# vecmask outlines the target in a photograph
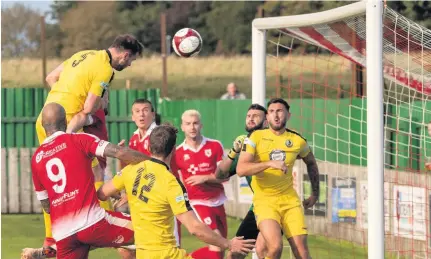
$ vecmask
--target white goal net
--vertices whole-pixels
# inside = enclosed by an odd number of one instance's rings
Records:
[[[367,138],[375,132],[367,132],[367,116],[374,111],[367,111],[367,90],[376,86],[366,78],[366,47],[367,35],[365,7],[359,3],[355,3],[362,11],[355,10],[340,19],[327,15],[350,10],[345,8],[335,9],[325,13],[321,23],[314,22],[316,16],[310,16],[311,25],[293,20],[288,28],[274,18],[266,18],[268,23],[273,23],[273,28],[263,28],[266,32],[266,62],[265,73],[266,97],[281,97],[287,99],[291,106],[292,117],[287,126],[302,133],[308,140],[319,162],[321,187],[320,199],[313,209],[306,211],[310,237],[309,246],[313,258],[366,258],[368,241],[368,200],[375,198],[368,196],[368,182],[367,163],[367,152],[373,149],[373,145],[367,145]],[[431,120],[431,31],[404,17],[385,6],[383,13],[382,41],[384,86],[383,100],[384,146],[384,185],[382,185],[384,213],[385,255],[389,258],[429,258],[431,254],[431,171],[427,171],[425,165],[431,157],[431,137],[428,131],[428,124]],[[295,166],[294,174],[296,191],[305,199],[311,192],[305,165],[300,160]]]

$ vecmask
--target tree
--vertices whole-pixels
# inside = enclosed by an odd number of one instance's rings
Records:
[[[206,25],[211,33],[218,39],[221,40],[224,51],[229,54],[242,53],[249,53],[251,49],[251,25],[252,21],[256,16],[257,8],[262,2],[219,2],[212,2],[211,11],[206,14]]]
[[[120,23],[122,27],[135,36],[142,42],[145,47],[146,51],[154,52],[155,51],[160,53],[160,13],[168,8],[170,4],[169,2],[150,2],[140,1],[138,2],[119,2],[117,8]]]
[[[9,8],[2,8],[1,12],[2,18],[2,25],[1,42],[2,56],[3,58],[14,57],[24,57],[22,56],[33,57],[40,54],[40,14],[18,2]]]
[[[109,47],[115,37],[122,32],[120,23],[118,17],[118,13],[116,9],[116,2],[79,2],[76,7],[71,8],[61,17],[60,24],[61,31],[65,32],[64,38],[62,40],[63,47],[61,51],[62,56],[67,57],[78,51],[88,49],[101,49]]]

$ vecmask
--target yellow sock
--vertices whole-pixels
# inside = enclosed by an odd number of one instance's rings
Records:
[[[104,209],[108,211],[113,211],[113,207],[111,202],[109,198],[108,200],[104,201],[99,200],[100,206]],[[96,191],[102,186],[104,182],[102,181],[97,181],[99,182],[95,182],[95,185]]]
[[[50,238],[52,238],[52,230],[51,223],[50,214],[46,213],[43,209],[44,218],[45,228],[45,237]]]
[[[263,259],[272,259],[270,257],[266,257]]]

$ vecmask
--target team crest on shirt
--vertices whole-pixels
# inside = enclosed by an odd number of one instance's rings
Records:
[[[286,155],[285,151],[279,150],[274,150],[269,154],[270,160],[283,161],[286,159]]]
[[[290,140],[286,140],[285,145],[290,148],[291,146],[292,148],[293,144],[291,140],[289,139]]]
[[[205,155],[208,157],[209,157],[213,154],[212,153],[211,149],[206,149],[205,151]]]
[[[185,154],[183,158],[185,161],[190,159],[190,156],[187,154]]]

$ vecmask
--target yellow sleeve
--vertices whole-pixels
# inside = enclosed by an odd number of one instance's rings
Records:
[[[245,138],[245,139],[243,143],[242,151],[244,151],[250,154],[255,155],[256,153],[257,140],[258,140],[257,134],[254,131],[249,137]]]
[[[117,190],[123,190],[125,187],[123,172],[125,170],[123,169],[114,176],[112,180],[112,183]]]
[[[111,66],[106,64],[100,64],[99,68],[97,69],[96,70],[91,81],[91,85],[89,91],[90,92],[97,96],[101,97],[105,89],[106,91],[109,85],[110,81],[110,80],[113,74],[113,70]]]
[[[299,156],[302,158],[303,158],[309,154],[310,152],[310,148],[306,140],[301,138],[301,142],[299,143],[301,143]]]
[[[186,212],[192,210],[192,209],[189,202],[188,195],[184,186],[177,178],[175,178],[169,181],[169,188],[167,192],[166,192],[168,196],[168,201],[172,210],[174,215],[178,215]]]

